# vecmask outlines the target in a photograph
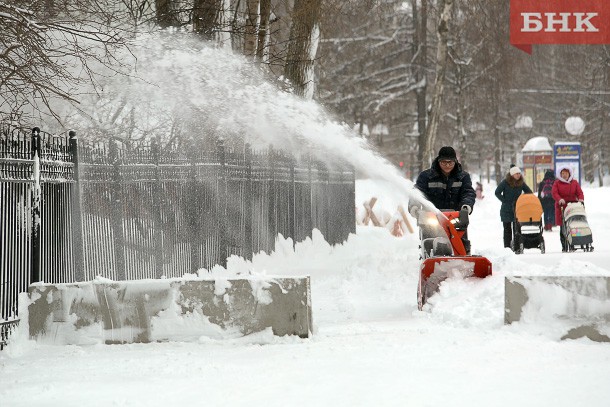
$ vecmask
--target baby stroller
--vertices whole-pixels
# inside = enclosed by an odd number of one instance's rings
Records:
[[[579,248],[585,251],[593,251],[592,241],[592,233],[587,220],[584,205],[582,202],[571,202],[566,204],[562,211],[563,234],[566,244],[566,251],[574,251]]]
[[[515,206],[515,219],[513,225],[513,241],[512,249],[517,254],[521,254],[526,249],[537,248],[541,250],[541,253],[545,253],[545,244],[543,236],[543,224],[542,220],[543,210],[540,200],[533,194],[522,194],[517,200]]]

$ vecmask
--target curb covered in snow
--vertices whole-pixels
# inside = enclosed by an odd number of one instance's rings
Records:
[[[564,332],[560,339],[577,339],[585,336],[594,341],[601,342],[610,342],[610,277],[602,276],[514,276],[505,278],[505,324],[511,324],[517,322],[524,324],[532,324],[553,326],[555,331],[559,325]]]
[[[298,278],[246,278],[199,280],[145,280],[118,282],[108,280],[66,284],[33,284],[29,289],[28,317],[29,335],[38,341],[55,344],[124,343],[182,340],[196,340],[201,337],[222,338],[241,336],[271,328],[275,335],[296,335],[307,338],[312,332],[312,325],[309,277]]]

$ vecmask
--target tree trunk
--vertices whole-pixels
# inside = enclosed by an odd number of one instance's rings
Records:
[[[260,22],[259,13],[259,0],[246,0],[246,21],[245,30],[244,53],[247,56],[254,56],[257,54],[258,32]]]
[[[438,41],[436,59],[436,75],[432,99],[432,103],[429,122],[426,131],[424,153],[424,158],[428,163],[432,163],[434,143],[436,139],[441,112],[444,89],[444,82],[448,61],[448,38],[449,24],[452,16],[453,0],[439,0],[439,7],[440,13],[438,22],[437,33]]]
[[[213,40],[221,28],[221,10],[223,2],[222,0],[194,0],[193,11],[193,28],[194,32],[198,33],[208,40]]]
[[[175,13],[172,6],[172,0],[155,0],[156,13],[156,17],[157,23],[161,28],[165,28],[173,26],[178,26],[179,22]]]
[[[267,62],[269,53],[268,48],[269,41],[270,35],[270,24],[271,4],[271,0],[260,0],[260,23],[258,33],[258,43],[257,47],[256,56],[257,61],[262,62]]]
[[[499,86],[496,80],[491,85],[492,91],[491,99],[493,106],[493,119],[492,124],[494,139],[494,161],[495,177],[496,183],[498,186],[504,176],[501,173],[500,158],[501,160],[500,136],[499,123],[500,108],[499,97]]]
[[[417,0],[411,0],[412,8],[414,29],[413,40],[414,55],[416,55],[414,62],[414,79],[417,84],[424,78],[423,86],[416,90],[417,115],[418,133],[418,144],[419,146],[417,160],[417,165],[418,173],[422,171],[424,166],[424,147],[426,143],[427,106],[426,101],[427,86],[425,68],[427,64],[427,0],[421,0],[421,6],[418,12],[417,4]]]
[[[322,0],[295,0],[292,16],[292,23],[287,56],[285,64],[284,75],[291,83],[294,88],[295,93],[307,99],[312,99],[314,90],[314,68],[315,56],[319,39],[319,22],[321,3]]]
[[[466,156],[467,148],[467,133],[464,124],[464,112],[463,83],[464,77],[463,68],[460,61],[456,61],[456,79],[457,107],[456,113],[457,139],[459,142],[459,148],[461,152],[460,162],[464,170],[468,170],[468,161]]]

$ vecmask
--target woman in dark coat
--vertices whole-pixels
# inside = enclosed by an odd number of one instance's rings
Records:
[[[555,225],[555,201],[552,195],[552,190],[555,180],[555,176],[552,170],[547,170],[542,181],[540,183],[538,187],[538,197],[540,200],[543,208],[544,216],[544,230],[552,230],[553,225]]]
[[[522,176],[521,171],[518,167],[513,166],[509,171],[505,179],[501,181],[495,191],[495,195],[502,203],[500,213],[501,220],[503,224],[504,232],[503,237],[504,243],[504,247],[511,247],[512,236],[513,232],[512,228],[515,215],[515,204],[519,196],[523,193],[533,193],[524,181]]]

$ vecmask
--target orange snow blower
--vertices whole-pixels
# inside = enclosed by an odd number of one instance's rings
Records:
[[[438,291],[440,283],[449,277],[460,276],[464,278],[473,277],[484,278],[492,274],[492,264],[487,258],[468,254],[462,239],[469,222],[467,210],[462,211],[443,211],[438,213],[422,211],[418,212],[418,225],[420,229],[421,251],[422,262],[418,287],[418,307],[421,311],[423,306],[432,295]]]

